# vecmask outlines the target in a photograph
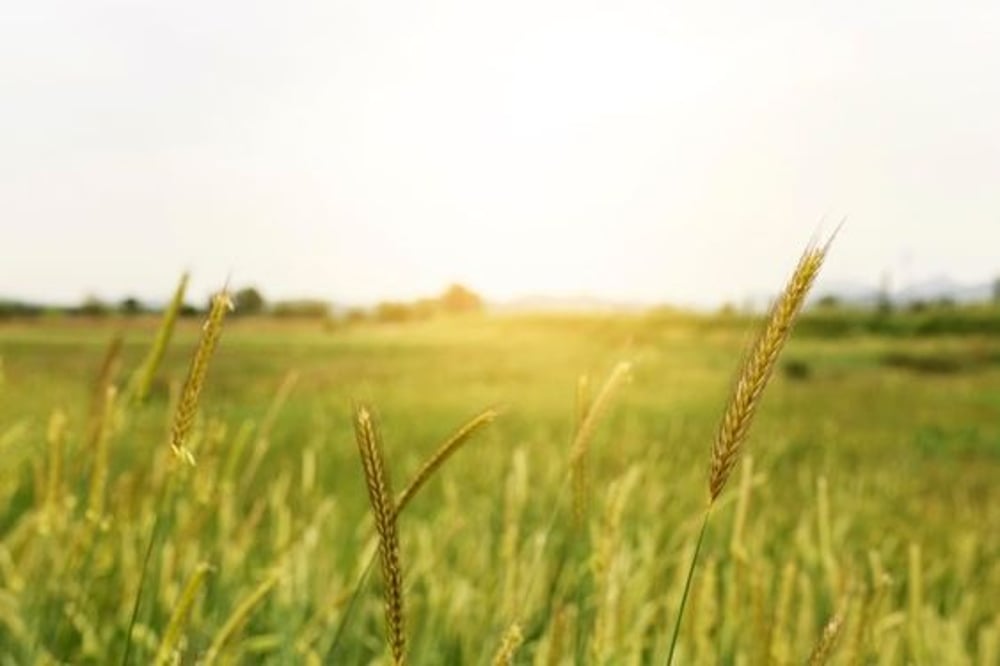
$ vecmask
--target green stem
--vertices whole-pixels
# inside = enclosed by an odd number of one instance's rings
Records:
[[[679,636],[681,625],[695,570],[701,548],[704,538],[712,507],[709,505],[705,512],[704,517],[689,568],[674,628],[667,660],[667,666],[671,666],[674,657],[676,646]]]

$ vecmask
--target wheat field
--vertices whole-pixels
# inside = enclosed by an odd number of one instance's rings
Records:
[[[861,335],[835,338],[791,335],[736,458],[712,465],[712,451],[736,374],[760,325],[704,315],[474,315],[410,323],[339,327],[241,318],[218,311],[218,329],[185,319],[166,337],[157,320],[11,322],[0,327],[0,664],[216,663],[609,664],[665,663],[709,494],[709,479],[725,467],[729,485],[712,487],[712,508],[678,632],[675,664],[998,664],[1000,655],[1000,339],[983,335],[914,338]],[[898,356],[975,358],[955,373],[928,373],[885,361]]]

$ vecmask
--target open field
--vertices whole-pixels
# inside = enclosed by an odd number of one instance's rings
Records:
[[[124,388],[152,342],[156,321],[129,323],[119,357],[102,373],[102,360],[121,323],[39,322],[0,324],[0,660],[4,663],[114,663],[121,660],[147,545],[158,524],[132,643],[131,663],[151,663],[165,640],[182,663],[196,663],[215,647],[221,660],[239,663],[387,663],[379,576],[369,578],[346,622],[353,591],[374,550],[374,532],[352,424],[352,404],[370,403],[379,419],[390,474],[398,491],[442,441],[485,407],[498,406],[502,414],[444,465],[398,517],[411,664],[490,663],[512,623],[519,623],[524,639],[513,663],[663,663],[706,498],[709,451],[729,387],[751,332],[745,325],[681,317],[471,316],[399,325],[320,326],[235,319],[228,321],[208,374],[192,445],[197,466],[177,466],[168,447],[171,407],[196,344],[198,325],[182,322],[146,404],[107,400],[106,384]],[[806,662],[831,618],[844,618],[830,664],[997,664],[1000,649],[1000,337],[793,337],[751,430],[747,453],[713,513],[681,633],[679,664],[797,664]],[[616,391],[590,442],[583,519],[574,520],[567,461],[577,421],[578,377],[586,375],[593,396],[620,361],[632,362],[630,380]],[[171,615],[189,602],[189,613],[171,633]],[[51,424],[55,412],[65,414],[64,428]]]

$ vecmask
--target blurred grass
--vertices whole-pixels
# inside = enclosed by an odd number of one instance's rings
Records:
[[[169,499],[167,537],[152,561],[150,601],[142,606],[133,663],[151,661],[185,582],[203,561],[212,567],[179,647],[183,663],[196,661],[237,606],[271,575],[280,579],[227,648],[236,660],[292,664],[325,658],[373,536],[351,425],[352,402],[372,403],[379,414],[389,465],[400,486],[452,430],[487,405],[503,405],[503,417],[445,466],[400,519],[412,663],[486,663],[513,621],[523,622],[525,641],[516,663],[548,663],[601,661],[595,655],[615,655],[614,664],[660,661],[706,491],[709,447],[731,380],[751,330],[746,321],[657,316],[538,316],[446,318],[403,325],[362,325],[339,329],[235,319],[227,324],[202,399],[197,468],[185,471]],[[807,373],[778,373],[751,433],[752,494],[738,552],[730,548],[736,487],[729,490],[711,528],[681,643],[680,663],[802,663],[837,606],[849,604],[847,627],[831,663],[990,663],[1000,631],[1000,369],[1000,339],[983,334],[911,338],[864,333],[841,337],[810,335],[806,326],[786,352]],[[114,423],[108,523],[83,529],[90,457],[86,445],[94,382],[115,325],[39,322],[0,326],[0,460],[0,654],[7,663],[106,663],[119,657],[140,558],[163,482],[171,390],[183,377],[199,331],[192,322],[181,323],[147,404],[124,408]],[[623,359],[635,362],[632,377],[599,427],[589,454],[591,513],[582,539],[571,527],[565,479],[579,374],[598,382]],[[346,630],[334,663],[363,663],[382,658],[381,611],[373,582]],[[55,408],[67,412],[67,479],[58,516],[43,514],[40,489],[49,463],[47,421]],[[156,325],[140,322],[125,330],[119,385],[141,363]],[[640,475],[614,531],[606,521],[614,490],[630,473]],[[783,571],[792,566],[794,587],[784,627],[773,628]],[[287,373],[298,376],[268,433],[259,429]],[[920,548],[922,605],[909,608],[911,546]],[[881,607],[874,608],[873,556],[893,578]],[[829,544],[819,515],[821,477],[829,496]],[[926,358],[949,365],[949,372],[925,372]],[[263,456],[251,477],[246,472],[257,448]],[[517,505],[521,473],[527,498]],[[612,650],[589,644],[597,634]],[[589,554],[603,552],[599,568]]]

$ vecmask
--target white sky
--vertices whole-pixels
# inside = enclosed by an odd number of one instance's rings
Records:
[[[806,2],[634,1],[379,2],[374,0],[295,2],[118,0],[6,2],[0,18],[0,296],[76,301],[85,294],[166,298],[184,268],[193,271],[196,294],[220,285],[231,272],[235,285],[257,284],[268,297],[315,296],[353,303],[434,293],[455,279],[495,299],[536,293],[590,295],[625,300],[713,303],[776,289],[812,236],[848,216],[821,283],[877,282],[889,271],[897,285],[943,274],[977,283],[1000,275],[1000,2],[927,0]]]

